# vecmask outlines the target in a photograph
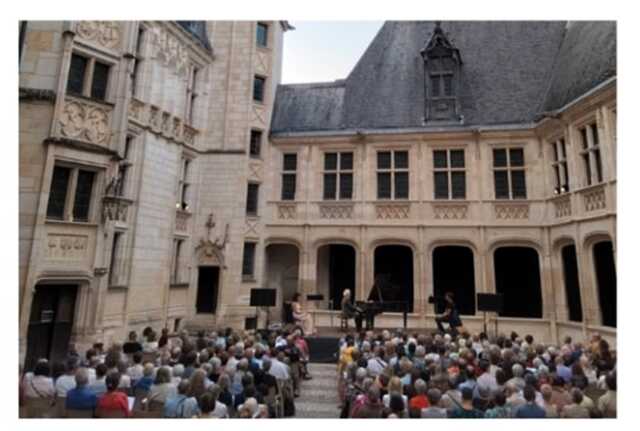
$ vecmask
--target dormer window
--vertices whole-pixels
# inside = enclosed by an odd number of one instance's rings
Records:
[[[430,122],[443,122],[460,121],[459,109],[457,96],[459,79],[459,70],[462,62],[459,52],[447,38],[438,21],[431,38],[427,45],[421,52],[424,61],[425,83],[425,121]]]

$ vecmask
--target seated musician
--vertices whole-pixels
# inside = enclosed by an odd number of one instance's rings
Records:
[[[343,291],[343,297],[341,303],[342,314],[345,319],[354,319],[355,321],[357,331],[361,331],[362,327],[363,311],[351,302],[351,292],[348,288]]]
[[[445,310],[443,314],[436,315],[435,321],[436,321],[438,328],[441,332],[445,332],[445,329],[443,325],[443,322],[448,324],[450,330],[453,334],[457,334],[458,328],[462,328],[462,323],[457,310],[454,300],[454,296],[452,292],[447,292],[444,297],[445,301]]]
[[[300,293],[296,292],[293,297],[291,301],[293,318],[297,325],[301,326],[305,336],[311,335],[315,335],[315,329],[313,323],[312,316],[308,312],[304,310],[300,302],[299,301],[301,296]]]

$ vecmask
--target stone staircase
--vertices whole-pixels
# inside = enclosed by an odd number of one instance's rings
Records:
[[[310,363],[307,368],[314,379],[302,381],[300,393],[300,397],[295,400],[296,413],[295,418],[339,418],[340,410],[338,407],[339,401],[337,389],[337,375],[335,363]]]

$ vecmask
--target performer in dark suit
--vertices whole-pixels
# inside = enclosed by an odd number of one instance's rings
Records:
[[[445,329],[442,323],[448,323],[449,327],[453,334],[457,334],[457,328],[462,327],[462,323],[457,310],[454,300],[454,296],[452,292],[447,292],[444,297],[445,301],[445,309],[444,313],[436,316],[435,320],[437,324],[438,328],[441,332],[445,332]]]
[[[351,292],[348,288],[343,291],[343,297],[341,301],[341,307],[343,315],[346,319],[354,319],[355,321],[357,331],[361,331],[362,327],[363,311],[351,302]]]

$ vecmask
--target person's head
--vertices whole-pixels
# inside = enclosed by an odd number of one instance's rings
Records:
[[[228,374],[224,373],[222,373],[219,377],[217,383],[220,387],[222,391],[227,390],[230,386],[230,379]]]
[[[454,293],[451,291],[447,291],[445,294],[445,300],[449,303],[453,303],[454,301]]]
[[[575,404],[581,404],[583,400],[583,394],[581,390],[577,388],[573,388],[571,391],[571,395],[572,401]]]
[[[400,378],[396,376],[395,376],[390,379],[388,386],[388,391],[391,395],[391,393],[395,393],[402,394],[403,388],[402,382]]]
[[[465,386],[462,390],[462,400],[467,402],[471,402],[473,397],[473,391],[471,387]]]
[[[550,401],[553,394],[553,392],[552,387],[548,384],[545,384],[541,385],[540,390],[542,396],[545,402],[549,402]]]
[[[367,391],[367,400],[371,403],[378,403],[380,399],[380,395],[379,390],[374,384],[370,385]]]
[[[400,394],[395,393],[390,395],[389,406],[392,411],[393,412],[397,414],[403,412],[405,408],[405,406],[403,398]]]
[[[111,392],[115,391],[118,387],[120,382],[120,375],[118,372],[114,371],[107,375],[105,382],[107,390]]]
[[[172,371],[173,377],[177,377],[180,378],[183,376],[184,372],[184,365],[182,364],[175,364],[177,365],[173,366]]]
[[[351,291],[349,289],[345,289],[343,292],[343,297],[348,298],[350,298],[351,294]]]
[[[103,363],[101,363],[97,365],[95,369],[96,371],[96,378],[101,379],[107,375],[108,370],[107,366]]]
[[[523,394],[524,397],[527,402],[533,402],[535,399],[536,394],[535,393],[535,388],[531,385],[527,385],[524,387]]]
[[[299,292],[298,292],[294,293],[294,294],[292,298],[292,301],[296,302],[299,301],[301,296]]]
[[[51,372],[51,369],[49,363],[46,359],[40,359],[36,364],[33,372],[35,376],[42,376],[49,377]]]
[[[135,342],[137,339],[137,335],[136,331],[130,331],[128,337],[129,341],[131,342]]]
[[[152,363],[148,362],[144,364],[143,371],[143,376],[146,377],[152,377],[155,369]]]
[[[213,396],[208,390],[199,397],[198,402],[201,411],[203,415],[207,415],[211,413],[215,409],[216,401]]]
[[[431,406],[436,406],[439,404],[442,395],[440,390],[436,388],[430,388],[427,393],[427,397]]]
[[[424,395],[427,391],[427,386],[426,382],[422,379],[417,379],[415,382],[414,386],[416,395]]]
[[[512,366],[512,373],[514,377],[522,378],[524,371],[524,369],[521,364],[517,363]]]
[[[505,405],[506,401],[505,391],[499,390],[495,392],[493,397],[493,401],[496,406],[501,407]]]
[[[163,366],[158,369],[155,379],[154,384],[158,385],[168,383],[172,382],[171,381],[171,372],[170,368]]]
[[[135,364],[140,364],[142,363],[143,355],[141,351],[138,351],[134,353],[132,357],[134,365]]]
[[[182,395],[186,395],[188,393],[190,386],[190,381],[186,379],[182,379],[178,384],[177,388],[177,392]]]
[[[88,372],[86,368],[82,367],[83,368],[78,368],[75,373],[75,377],[76,387],[83,387],[87,385],[89,381],[89,379]]]
[[[488,372],[490,365],[489,361],[484,359],[481,359],[478,364],[479,368],[480,369],[482,373],[484,373]]]

